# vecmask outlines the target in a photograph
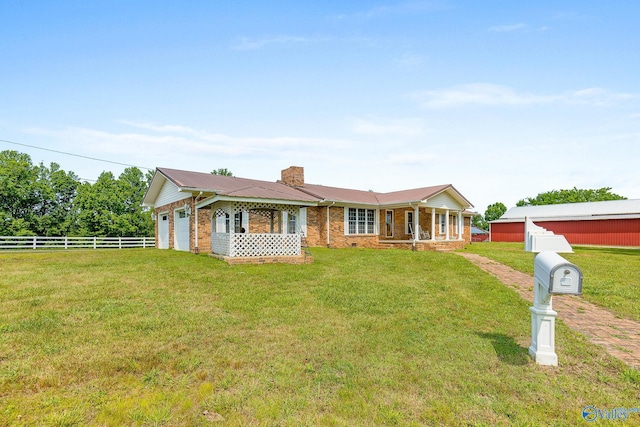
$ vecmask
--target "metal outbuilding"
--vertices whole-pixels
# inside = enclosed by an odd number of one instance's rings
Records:
[[[525,217],[529,218],[538,225],[557,234],[563,234],[570,244],[640,247],[640,199],[624,200],[533,206],[513,207],[497,220],[490,223],[490,239],[494,242],[524,242],[524,225]]]

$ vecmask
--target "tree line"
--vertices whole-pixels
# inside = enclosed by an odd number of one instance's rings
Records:
[[[11,150],[0,152],[0,235],[9,236],[26,236],[30,235],[53,236],[145,237],[154,235],[154,226],[150,211],[140,205],[152,176],[151,172],[145,174],[136,167],[126,168],[117,179],[112,172],[102,172],[95,183],[84,182],[73,172],[66,172],[56,163],[34,165],[29,155]]]
[[[611,192],[612,187],[605,187],[597,189],[579,189],[575,187],[570,189],[553,190],[541,193],[534,197],[527,197],[518,201],[516,207],[527,206],[534,206],[556,204],[619,200],[625,200],[628,198]],[[489,230],[489,222],[499,219],[507,210],[506,206],[502,202],[497,202],[488,206],[484,215],[476,215],[472,220],[472,224],[477,227],[485,230]]]

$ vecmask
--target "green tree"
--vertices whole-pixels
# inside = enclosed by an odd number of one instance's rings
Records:
[[[477,215],[472,218],[472,225],[473,225],[484,230],[489,230],[489,222],[493,221],[500,218],[507,210],[506,206],[502,202],[497,202],[488,206],[485,211],[484,216]]]
[[[112,172],[103,172],[94,184],[80,182],[79,178],[72,172],[64,172],[57,163],[51,163],[49,167],[42,164],[34,167],[30,157],[26,154],[15,151],[1,151],[0,156],[0,235],[36,235],[58,236],[67,235],[126,236],[153,236],[154,227],[149,210],[141,206],[143,197],[153,175],[152,173],[143,174],[137,167],[127,168],[116,180]]]
[[[34,184],[37,179],[38,172],[32,163],[29,155],[12,150],[0,151],[0,235],[33,235],[32,224],[34,217],[33,209],[39,200]]]
[[[233,175],[231,171],[226,168],[219,168],[210,172],[214,175],[228,176],[232,177]]]
[[[74,201],[79,183],[79,178],[72,172],[64,172],[57,163],[51,163],[48,168],[41,163],[36,169],[38,174],[35,184],[35,189],[37,197],[37,202],[33,210],[35,217],[33,223],[33,230],[37,235],[56,236],[68,235],[75,225],[76,213],[74,206]]]
[[[123,203],[123,209],[120,215],[119,221],[122,228],[128,230],[126,236],[153,236],[154,232],[154,225],[151,217],[151,213],[147,208],[143,208],[141,204],[147,189],[149,181],[149,177],[144,175],[138,168],[131,167],[124,170],[118,179],[118,184],[121,202]]]
[[[611,192],[611,187],[605,187],[598,189],[578,189],[575,187],[571,189],[554,190],[538,194],[536,197],[528,197],[517,202],[516,206],[530,206],[572,203],[617,200],[624,200],[627,198]]]
[[[488,230],[489,227],[483,216],[479,214],[478,214],[472,217],[472,225],[476,227],[484,230]]]
[[[75,201],[75,205],[78,210],[78,220],[77,227],[75,231],[77,235],[118,237],[116,222],[116,217],[120,210],[117,182],[111,172],[102,172],[94,184],[86,182],[82,183],[78,188],[78,193]]]
[[[506,206],[500,202],[496,202],[496,203],[489,205],[485,211],[484,218],[487,223],[499,219],[507,210]]]
[[[153,235],[154,228],[150,212],[141,205],[147,186],[147,178],[138,168],[132,167],[124,170],[117,180],[111,172],[103,172],[94,184],[84,183],[78,188],[78,194],[76,198],[76,204],[78,211],[78,234],[114,237],[124,237],[147,236]]]

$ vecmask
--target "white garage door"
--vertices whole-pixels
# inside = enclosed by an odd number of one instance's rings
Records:
[[[166,213],[158,215],[158,249],[169,249],[169,224],[168,215],[169,214]]]
[[[176,250],[189,251],[189,218],[186,214],[185,210],[179,210],[175,212],[174,219],[174,247]]]

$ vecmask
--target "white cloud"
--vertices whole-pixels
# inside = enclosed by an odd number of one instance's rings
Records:
[[[449,88],[418,92],[412,95],[423,108],[448,108],[469,105],[500,106],[525,106],[555,103],[560,104],[575,104],[595,106],[610,106],[637,99],[639,95],[626,93],[615,93],[602,88],[589,88],[556,94],[542,95],[520,92],[508,86],[484,83],[475,83],[456,86]]]
[[[336,152],[338,148],[358,145],[356,141],[317,137],[243,137],[210,132],[179,125],[167,125],[130,121],[121,121],[121,123],[134,128],[134,131],[118,132],[75,127],[60,129],[47,129],[35,128],[24,130],[28,133],[53,140],[56,147],[63,147],[59,150],[106,160],[140,165],[151,168],[168,164],[174,167],[196,170],[206,169],[213,159],[219,164],[223,162],[223,167],[234,162],[242,163],[249,159],[261,159],[266,162],[270,159],[285,159],[289,158],[320,159],[327,153]]]
[[[429,164],[435,160],[437,156],[433,154],[394,154],[389,157],[388,163],[392,164],[401,165],[405,165],[424,166]]]
[[[368,119],[355,119],[352,127],[352,131],[357,134],[372,135],[397,136],[422,136],[425,132],[422,121],[418,119],[390,119],[370,118]]]
[[[286,35],[282,35],[278,36],[258,38],[253,38],[242,37],[237,43],[232,46],[232,49],[237,50],[257,50],[272,45],[310,44],[311,43],[324,42],[329,40],[328,38],[316,37],[309,37]]]
[[[476,83],[457,86],[450,88],[427,91],[416,93],[414,96],[423,107],[430,108],[441,108],[454,107],[473,104],[493,106],[504,105],[521,106],[547,102],[551,102],[550,97],[546,97],[523,93],[519,93],[510,87],[499,85],[483,83]]]
[[[354,17],[360,19],[370,19],[389,16],[390,15],[399,15],[427,13],[449,10],[451,8],[445,1],[421,0],[419,1],[410,1],[394,4],[376,6],[364,11],[357,12],[353,14],[342,14],[337,17],[340,19],[346,19]]]
[[[494,32],[510,32],[526,30],[529,26],[523,23],[518,23],[516,24],[511,24],[507,25],[495,26],[489,28],[489,31]]]
[[[371,150],[373,145],[368,141],[346,138],[291,136],[241,136],[212,132],[181,125],[120,121],[128,127],[97,129],[70,127],[59,129],[45,129],[41,128],[23,129],[24,133],[32,136],[38,145],[81,156],[91,157],[90,159],[50,154],[33,158],[46,162],[56,161],[66,170],[73,171],[84,179],[95,180],[103,170],[111,170],[116,176],[125,168],[114,163],[136,165],[142,168],[168,167],[187,170],[207,172],[220,167],[229,168],[236,176],[273,181],[279,177],[279,171],[291,165],[306,166],[310,173],[310,182],[314,182],[311,170],[321,175],[314,181],[327,185],[340,185],[346,175],[334,173],[335,169],[351,170],[359,164],[368,165],[369,161],[362,161],[359,156],[364,149]],[[368,182],[362,182],[357,185],[367,186]]]
[[[412,68],[420,66],[426,63],[426,60],[424,56],[416,54],[404,54],[393,61],[399,66],[403,68]]]
[[[584,104],[598,106],[608,106],[618,104],[622,102],[638,99],[638,95],[626,93],[614,93],[602,88],[588,88],[586,89],[576,90],[566,95],[565,100],[566,103]]]

